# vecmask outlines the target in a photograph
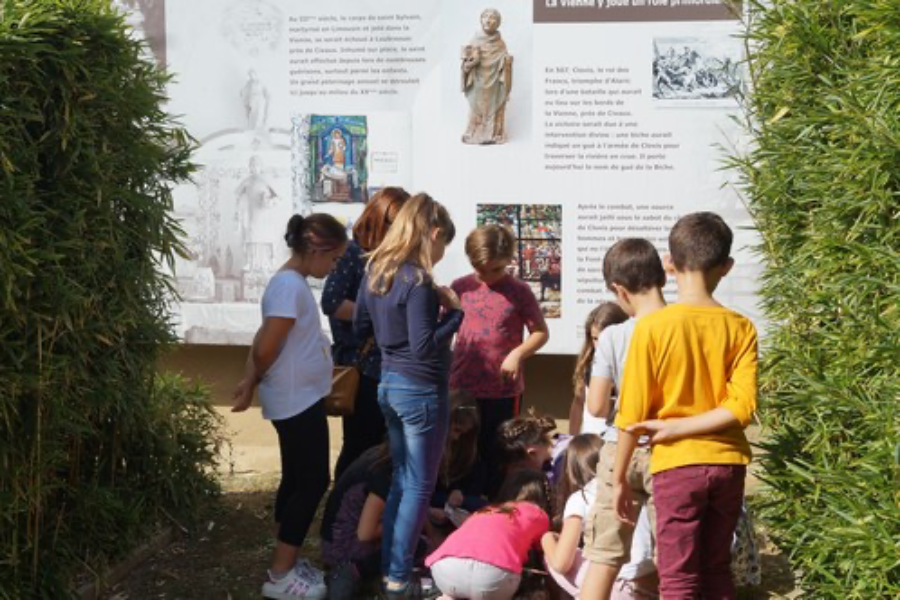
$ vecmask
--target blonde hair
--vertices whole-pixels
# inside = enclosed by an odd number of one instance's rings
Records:
[[[419,270],[419,284],[430,278],[433,265],[432,261],[433,231],[438,228],[445,243],[449,244],[455,236],[455,227],[446,209],[425,193],[419,193],[408,200],[397,214],[392,225],[380,245],[370,254],[368,264],[369,290],[378,295],[385,295],[390,291],[396,274],[402,265],[407,262],[414,264]]]
[[[477,268],[496,260],[510,260],[514,258],[516,240],[511,231],[505,227],[495,224],[479,226],[467,236],[465,244],[465,251],[473,267]]]

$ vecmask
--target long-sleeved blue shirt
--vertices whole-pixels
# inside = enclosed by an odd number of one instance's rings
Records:
[[[447,311],[441,316],[440,305],[437,292],[428,280],[418,284],[420,270],[412,264],[404,263],[395,276],[390,291],[383,296],[374,294],[368,287],[368,275],[362,282],[357,299],[354,316],[354,331],[358,339],[365,339],[373,333],[382,355],[382,367],[423,384],[447,385],[451,357],[450,342],[463,321],[463,312],[458,310]]]

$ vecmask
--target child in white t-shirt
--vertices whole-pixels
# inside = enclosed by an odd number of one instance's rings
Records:
[[[564,506],[561,516],[561,524],[554,522],[554,529],[560,528],[559,533],[552,531],[547,533],[542,537],[541,544],[549,572],[560,587],[573,597],[577,597],[589,563],[583,560],[581,553],[580,546],[587,517],[596,497],[596,482],[595,473],[602,441],[596,434],[579,434],[572,438],[567,447],[564,471],[558,486],[559,505]]]
[[[328,341],[322,331],[317,303],[306,280],[308,276],[324,278],[345,251],[347,238],[344,226],[328,214],[314,214],[306,217],[295,215],[289,220],[285,239],[292,252],[291,257],[270,280],[262,297],[263,323],[255,336],[243,377],[234,394],[233,412],[241,412],[249,407],[257,386],[264,419],[271,420],[278,434],[282,466],[282,476],[275,502],[275,519],[279,526],[273,558],[262,593],[266,598],[324,598],[327,593],[322,574],[298,555],[329,482],[329,441],[327,420],[321,400],[331,389],[332,361]]]

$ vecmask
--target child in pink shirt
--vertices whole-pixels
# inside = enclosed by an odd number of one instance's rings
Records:
[[[520,583],[522,570],[531,549],[539,549],[542,536],[550,529],[549,515],[552,511],[550,488],[546,477],[541,471],[525,470],[518,472],[506,482],[498,497],[498,503],[471,516],[433,553],[426,559],[426,566],[430,567],[432,575],[445,600],[458,598],[507,600],[513,597]]]
[[[464,392],[477,400],[481,423],[479,453],[495,475],[497,464],[493,452],[497,429],[501,423],[518,415],[519,398],[524,390],[523,361],[538,351],[549,339],[548,329],[538,303],[529,285],[508,274],[507,269],[515,256],[516,240],[510,230],[498,225],[486,225],[476,229],[467,236],[465,250],[475,272],[454,281],[451,287],[459,297],[466,318],[457,334],[450,379],[450,389]],[[530,334],[524,337],[525,328]]]

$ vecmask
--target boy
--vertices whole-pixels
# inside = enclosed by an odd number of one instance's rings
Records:
[[[467,316],[457,335],[450,378],[450,388],[468,394],[476,399],[480,415],[479,451],[492,474],[496,476],[497,460],[492,455],[497,429],[501,423],[517,416],[519,398],[524,389],[522,362],[532,355],[549,340],[548,329],[536,298],[529,285],[508,274],[507,268],[514,258],[516,241],[510,230],[498,225],[485,225],[473,230],[466,238],[465,251],[475,272],[454,281],[451,287],[456,293]],[[529,335],[523,339],[523,331],[527,328]],[[495,485],[499,485],[499,477],[493,477]]]
[[[614,473],[615,508],[620,519],[631,520],[632,494],[626,475],[640,430],[650,434],[653,445],[651,465],[656,516],[660,592],[666,600],[705,598],[734,599],[735,591],[730,571],[730,548],[743,497],[746,468],[752,454],[743,430],[750,422],[756,404],[757,336],[751,321],[715,302],[711,293],[734,265],[730,254],[733,232],[717,214],[702,212],[685,216],[676,223],[669,236],[670,256],[666,257],[667,269],[674,272],[678,288],[678,302],[642,319],[635,327],[628,355],[615,425],[620,429]]]
[[[620,389],[625,358],[636,322],[663,308],[665,304],[661,291],[666,282],[666,274],[659,256],[651,242],[643,239],[623,239],[613,245],[604,257],[603,272],[607,288],[616,295],[618,303],[631,318],[627,322],[605,328],[598,339],[587,398],[588,411],[611,424],[618,408],[611,401],[614,389]],[[611,426],[603,434],[604,444],[600,454],[597,471],[597,499],[586,521],[584,556],[591,564],[582,586],[580,597],[609,599],[620,569],[629,557],[635,528],[633,523],[625,523],[616,519],[613,491],[613,464],[616,457],[617,429]],[[642,598],[640,589],[653,586],[647,579],[654,573],[649,524],[637,535],[643,543],[641,557],[633,556],[628,573],[623,573],[622,591],[632,591],[631,597]],[[631,490],[651,512],[649,460],[649,447],[644,439],[644,445],[635,452],[628,468],[627,478]]]

